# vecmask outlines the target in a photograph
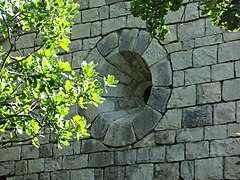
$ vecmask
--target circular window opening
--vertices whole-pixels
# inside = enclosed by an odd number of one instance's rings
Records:
[[[135,112],[144,108],[149,98],[151,91],[152,84],[150,71],[146,64],[144,59],[136,53],[131,52],[123,52],[115,54],[106,60],[109,62],[109,67],[107,67],[106,74],[114,74],[115,78],[119,80],[119,83],[116,88],[111,88],[107,89],[109,93],[105,93],[104,96],[107,99],[111,99],[115,104],[115,110],[123,110],[130,111],[133,109],[137,110]]]

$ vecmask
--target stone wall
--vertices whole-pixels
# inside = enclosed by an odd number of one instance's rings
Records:
[[[170,179],[240,179],[240,166],[235,165],[239,160],[240,150],[240,139],[236,132],[240,131],[240,33],[230,33],[213,26],[208,18],[202,16],[198,7],[198,2],[185,0],[185,4],[179,11],[169,14],[166,18],[172,33],[168,35],[164,42],[159,42],[155,39],[151,39],[145,29],[145,22],[132,16],[129,12],[130,2],[121,0],[80,0],[80,6],[79,12],[74,19],[75,23],[71,36],[70,53],[61,55],[75,67],[79,67],[80,62],[84,60],[98,62],[99,80],[104,75],[113,74],[121,81],[116,89],[108,89],[108,93],[104,94],[106,101],[98,108],[89,107],[87,111],[78,113],[84,114],[92,124],[91,131],[93,137],[77,142],[72,142],[71,146],[58,149],[50,143],[51,135],[47,136],[38,150],[29,144],[15,146],[0,149],[0,179],[15,180],[29,179],[54,180],[79,180],[99,180],[104,179],[108,180],[125,179],[135,180]],[[33,34],[28,34],[18,40],[16,47],[26,53],[33,47]],[[151,92],[146,96],[148,89],[151,88]],[[3,47],[7,48],[7,44]]]

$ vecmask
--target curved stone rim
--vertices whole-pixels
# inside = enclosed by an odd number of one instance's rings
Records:
[[[145,62],[150,72],[152,89],[147,103],[144,107],[137,109],[122,110],[122,109],[117,110],[116,111],[111,99],[107,99],[103,104],[89,112],[93,119],[94,119],[91,127],[91,134],[93,138],[101,140],[106,145],[112,147],[121,147],[133,144],[140,140],[152,131],[163,115],[165,113],[172,89],[172,69],[168,54],[156,39],[151,39],[147,31],[136,29],[122,29],[121,32],[111,32],[100,40],[97,45],[89,54],[86,61],[91,61],[98,63],[97,70],[103,75],[111,74],[111,72],[119,73],[121,76],[121,73],[114,69],[109,61],[112,57],[118,53],[130,52],[139,55]],[[127,85],[131,84],[127,79],[121,78],[119,75],[120,81],[124,79],[124,83]],[[102,70],[107,68],[110,71],[108,72]]]

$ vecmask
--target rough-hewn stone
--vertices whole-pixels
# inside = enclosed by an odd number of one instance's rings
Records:
[[[82,144],[81,151],[83,153],[90,153],[94,152],[107,150],[107,147],[99,141],[94,139],[88,139],[86,140],[82,140]]]
[[[109,180],[124,179],[125,177],[125,168],[123,167],[108,167],[105,169],[104,178],[105,179]]]
[[[217,81],[221,80],[230,79],[234,77],[234,68],[233,63],[225,63],[223,64],[219,64],[212,66],[212,79],[213,81]]]
[[[176,138],[177,142],[190,142],[203,140],[203,128],[201,127],[197,128],[187,128],[181,129],[177,131],[177,135]]]
[[[239,165],[236,164],[240,161],[240,160],[239,156],[235,157],[227,157],[225,158],[225,162],[224,175],[226,179],[238,179],[240,176],[240,170]]]
[[[175,141],[176,132],[173,130],[170,130],[166,131],[162,131],[156,132],[156,138],[155,140],[157,144],[173,144]]]
[[[187,179],[191,180],[194,179],[194,162],[192,161],[184,161],[182,162],[181,163],[181,176],[183,179]]]
[[[214,124],[224,124],[229,122],[233,122],[236,121],[235,116],[235,103],[233,102],[228,102],[230,103],[225,103],[215,104],[214,107]]]
[[[128,30],[124,29],[126,30],[123,30],[120,37],[119,38],[119,49],[120,53],[122,51],[132,51],[133,47],[133,44],[135,44],[135,40],[138,34],[138,30],[136,29]]]
[[[128,150],[124,151],[120,151],[115,153],[115,160],[114,160],[116,165],[125,165],[134,164],[136,161],[136,150]]]
[[[28,173],[33,173],[40,172],[44,171],[44,158],[39,158],[41,159],[29,160],[28,163]]]
[[[0,149],[0,154],[3,156],[0,156],[0,162],[3,161],[18,160],[20,160],[21,152],[21,147],[19,146],[17,147],[11,147]]]
[[[185,73],[185,84],[188,85],[197,84],[199,83],[210,82],[211,76],[211,74],[210,67],[206,66],[208,67],[196,68],[194,68],[186,70]]]
[[[185,127],[189,128],[193,127],[197,127],[201,126],[210,125],[212,124],[212,107],[209,105],[204,105],[206,106],[202,106],[187,108],[185,108],[183,112],[183,122],[182,126]]]
[[[142,55],[142,54],[146,49],[151,41],[151,39],[149,33],[146,31],[141,30],[138,35],[135,39],[135,42],[133,47],[133,51],[141,55]]]
[[[179,178],[179,164],[177,163],[159,163],[161,164],[156,164],[155,167],[155,172],[154,177],[155,179],[159,179],[166,180],[164,179],[178,180]]]
[[[180,161],[184,160],[185,156],[184,158],[184,145],[182,144],[178,144],[176,145],[171,145],[167,147],[167,151],[166,158],[168,162],[171,162]]]
[[[143,180],[149,180],[153,179],[153,164],[138,164],[140,165],[135,165],[127,166],[126,169],[126,175],[127,179],[136,180],[142,179]]]
[[[85,167],[89,166],[88,165],[88,155],[75,155],[73,156],[64,156],[63,159],[63,169],[79,169]]]
[[[192,51],[182,51],[180,52],[173,53],[171,54],[171,58],[172,66],[173,70],[179,70],[184,69],[190,67],[192,67]]]
[[[71,179],[74,180],[72,179],[77,179],[81,178],[81,180],[86,180],[95,179],[99,180],[97,179],[102,180],[103,178],[103,171],[100,169],[79,169],[81,170],[77,170],[71,171]]]
[[[208,103],[217,102],[221,101],[221,83],[219,82],[214,82],[216,83],[212,83],[202,84],[197,86],[197,100],[198,104],[203,104]]]
[[[105,56],[111,52],[118,44],[118,37],[116,33],[112,33],[110,34],[105,37],[99,42],[97,46],[100,53],[104,56]]]
[[[12,175],[16,172],[14,172],[15,168],[14,170],[15,162],[13,161],[9,161],[7,162],[0,162],[0,176],[5,176]],[[3,154],[2,155],[3,157]]]
[[[209,157],[209,142],[207,141],[200,141],[202,142],[187,143],[186,146],[186,159],[191,160],[196,159]]]
[[[208,140],[213,139],[223,139],[227,137],[227,126],[225,125],[216,125],[214,126],[206,126],[205,128],[205,132],[204,139]]]
[[[92,167],[103,167],[111,165],[115,164],[114,163],[114,159],[113,152],[101,152],[99,153],[94,153],[89,155],[89,166]]]
[[[240,42],[238,41],[233,41],[235,42],[230,42],[219,45],[218,56],[219,63],[220,62],[226,62],[231,60],[235,60],[239,59],[240,55],[239,46],[240,46]]]
[[[239,92],[240,86],[240,79],[236,79],[232,80],[224,81],[223,86],[223,100],[227,101],[230,100],[240,99],[240,90]]]

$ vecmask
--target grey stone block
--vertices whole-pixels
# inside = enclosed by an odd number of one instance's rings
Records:
[[[157,125],[155,129],[156,131],[160,130],[177,129],[181,128],[182,114],[182,110],[180,109],[175,109],[173,110],[168,110],[165,114],[161,119]]]
[[[120,180],[125,178],[125,167],[107,167],[106,169],[105,167],[104,179],[109,180],[115,180],[119,179]]]
[[[197,84],[199,83],[210,82],[211,78],[211,72],[210,67],[207,66],[207,67],[196,68],[188,69],[185,71],[185,84],[188,85]]]
[[[111,123],[106,133],[106,135],[103,142],[104,144],[115,147],[125,146],[133,143],[137,141],[136,140],[134,132],[131,121],[127,118],[121,119],[121,118]]]
[[[84,23],[88,22],[97,21],[99,18],[98,8],[91,8],[93,9],[89,9],[81,11],[82,13],[82,22]]]
[[[110,5],[110,18],[112,18],[125,15],[130,14],[130,2],[121,2],[117,3]]]
[[[55,171],[51,173],[51,180],[70,180],[70,171]]]
[[[223,100],[227,101],[231,100],[240,99],[240,90],[239,92],[240,86],[240,79],[235,79],[233,80],[224,81],[223,84]]]
[[[168,53],[170,53],[182,50],[182,44],[179,42],[173,42],[175,43],[170,43],[165,45],[165,47]]]
[[[150,134],[145,137],[136,143],[135,143],[133,147],[135,148],[142,147],[151,147],[155,146],[155,134],[154,132]]]
[[[185,74],[184,76],[184,71],[174,71],[173,74],[173,87],[185,86],[184,85],[184,81],[185,77],[184,79]]]
[[[161,61],[155,64],[151,67],[150,68],[151,73],[152,77],[152,82],[153,86],[164,86],[166,87],[172,85],[172,71],[170,62],[166,60],[162,61]]]
[[[127,150],[125,151],[120,151],[115,153],[115,164],[118,165],[124,165],[135,164],[136,160],[136,150]]]
[[[212,79],[213,81],[217,81],[221,80],[230,79],[234,77],[234,68],[233,63],[225,63],[223,64],[219,64],[212,66]]]
[[[170,162],[181,161],[185,159],[184,150],[184,145],[182,144],[175,144],[177,145],[172,145],[167,147],[167,151],[166,158],[168,162]]]
[[[95,7],[99,7],[105,5],[105,0],[90,0],[89,2],[89,6],[90,8]]]
[[[174,180],[178,180],[179,178],[179,164],[177,163],[159,163],[161,164],[156,164],[155,167],[155,171],[154,178],[156,179],[165,180],[169,179]]]
[[[69,155],[73,155],[74,151],[73,146],[73,141],[72,143],[71,141],[70,146],[62,146],[62,149],[58,148],[57,145],[54,145],[53,148],[53,152],[54,156]]]
[[[143,29],[141,28],[145,29],[146,27],[146,21],[142,20],[140,17],[135,17],[132,15],[128,15],[127,18],[127,27],[134,28],[132,27],[136,28],[140,28]]]
[[[216,64],[217,62],[217,46],[208,46],[204,47],[198,48],[193,51],[193,65],[196,66],[203,66],[207,65]]]
[[[171,55],[171,59],[173,70],[179,70],[184,69],[190,67],[192,67],[192,51],[183,51],[179,52],[173,53]]]
[[[209,157],[209,142],[207,141],[200,141],[202,142],[188,143],[186,145],[186,159],[191,160],[192,158],[192,160],[196,159]]]
[[[115,164],[114,163],[114,159],[113,152],[103,152],[101,153],[97,153],[89,154],[89,166],[92,167],[103,167],[111,165]]]
[[[21,154],[21,147],[19,146],[17,147],[11,147],[0,149],[0,154],[1,154],[0,158],[0,162],[3,161],[18,160],[20,160],[21,156],[20,158]]]
[[[240,160],[239,156],[235,157],[226,157],[225,160],[224,177],[227,179],[238,179],[240,176],[240,170],[239,165],[236,164],[239,162],[240,162]]]
[[[117,48],[118,42],[118,37],[117,33],[112,33],[110,34],[105,37],[98,43],[97,47],[100,53],[104,56],[108,55],[116,46]]]
[[[40,159],[29,160],[28,163],[28,173],[30,173],[43,172],[44,170],[44,158],[40,158]]]
[[[91,25],[90,23],[85,23],[87,24],[78,24],[73,26],[72,28],[71,39],[76,39],[81,38],[90,37],[90,33]]]
[[[203,104],[208,103],[217,102],[221,101],[221,84],[220,82],[216,82],[214,83],[202,84],[197,86],[197,98],[198,104]]]
[[[5,176],[14,175],[15,173],[15,169],[14,165],[15,167],[15,162],[13,161],[9,161],[7,162],[0,162],[0,176]]]
[[[221,34],[220,34],[216,34],[218,35],[207,36],[199,38],[196,38],[195,41],[195,46],[197,47],[202,46],[206,46],[211,47],[208,45],[219,44],[223,42],[223,39]]]
[[[63,169],[79,169],[85,167],[89,166],[88,165],[88,155],[74,155],[72,156],[64,156],[63,159]]]
[[[236,77],[240,77],[240,61],[236,61],[235,63],[235,67]]]
[[[103,180],[103,170],[99,169],[79,169],[81,170],[77,170],[71,171],[71,180],[79,179],[84,180]]]
[[[227,62],[233,60],[235,60],[239,59],[240,55],[239,46],[240,48],[240,42],[238,41],[232,41],[234,42],[230,42],[219,45],[218,56],[219,63],[220,62]]]
[[[196,141],[203,140],[203,128],[183,128],[185,129],[181,129],[177,131],[177,135],[176,138],[177,142],[192,142]]]
[[[151,38],[148,32],[143,30],[142,30],[140,31],[139,31],[138,35],[135,39],[135,42],[133,46],[133,51],[140,55],[142,55],[142,54],[146,49],[151,41]]]
[[[191,3],[187,4],[185,11],[185,21],[193,20],[199,18],[199,14],[198,10],[199,4],[197,3]]]
[[[126,169],[126,178],[130,180],[140,180],[138,179],[145,180],[152,180],[153,178],[153,164],[140,164],[138,165],[127,166]]]
[[[208,35],[219,34],[223,32],[225,30],[220,29],[218,26],[212,25],[212,23],[209,17],[208,19],[207,17],[206,22],[206,35]]]
[[[107,6],[103,6],[99,8],[99,19],[102,19],[100,20],[104,19],[108,19],[109,17],[109,7]]]
[[[184,179],[193,180],[194,178],[194,162],[192,161],[185,161],[181,162],[181,177]]]
[[[100,151],[107,150],[107,147],[99,141],[94,139],[89,139],[85,140],[82,140],[82,145],[81,152],[84,153],[89,153],[96,152]]]
[[[206,126],[205,129],[205,133],[204,138],[205,140],[218,139],[223,139],[227,137],[227,126],[225,125],[216,125],[214,126]]]
[[[227,102],[229,103],[225,103],[215,104],[214,107],[214,124],[223,124],[236,121],[235,116],[235,112],[236,108],[235,107],[235,103],[233,102]]]
[[[173,89],[171,97],[169,101],[168,106],[169,108],[176,107],[181,107],[195,105],[196,103],[196,88],[193,84],[193,86],[188,86],[184,87],[176,88]]]
[[[15,164],[15,175],[22,175],[27,174],[28,166],[27,165],[27,161],[25,160],[20,160],[22,161],[17,161]]]
[[[136,135],[138,139],[140,139],[144,137],[146,135],[155,127],[162,115],[160,113],[148,106],[146,106],[141,114],[133,120],[133,127]]]
[[[228,129],[227,136],[228,137],[239,137],[240,135],[236,133],[240,133],[240,123],[229,123],[227,126],[227,131]]]
[[[136,29],[128,30],[124,29],[122,32],[120,37],[119,38],[119,49],[120,53],[122,51],[132,51],[133,49],[133,45],[135,44],[135,40],[138,34],[138,30]]]
[[[239,155],[240,143],[240,139],[238,138],[230,138],[228,139],[219,140],[215,140],[211,142],[210,143],[210,155],[211,157],[226,156],[230,156]]]
[[[152,87],[150,96],[148,101],[148,105],[149,105],[154,109],[162,113],[164,113],[166,111],[167,103],[168,102],[171,91],[171,89],[164,88],[158,87]]]
[[[206,106],[202,106],[187,108],[185,108],[183,112],[183,122],[182,126],[185,127],[189,128],[194,127],[198,127],[202,126],[211,125],[212,123],[212,107],[209,105],[204,105]]]
[[[22,146],[21,157],[21,159],[26,159],[39,158],[39,149],[35,147],[32,145],[24,145],[26,146]]]
[[[156,132],[156,136],[155,140],[157,144],[173,144],[175,142],[176,132],[173,130],[170,130],[166,131],[160,131]]]
[[[204,179],[223,179],[223,162],[222,158],[209,158],[211,159],[207,159],[197,160],[195,162],[195,179],[199,179],[197,180]]]
[[[109,19],[102,21],[102,34],[106,34],[110,32],[118,30],[122,28],[126,27],[126,17],[119,17],[117,18]]]
[[[44,161],[45,166],[44,164],[45,172],[51,171],[54,171],[62,169],[62,163],[63,165],[62,161],[62,157],[54,157],[52,158],[45,158]]]
[[[39,149],[39,157],[42,157],[40,158],[45,157],[49,157],[53,155],[53,145],[51,144],[44,144],[46,145],[41,145]]]

